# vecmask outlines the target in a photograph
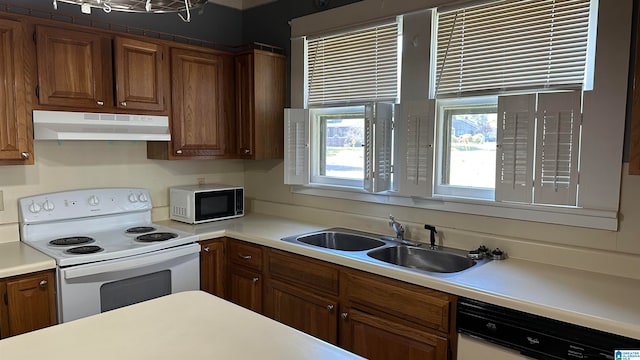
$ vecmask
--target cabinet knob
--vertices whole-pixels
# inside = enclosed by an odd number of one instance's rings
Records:
[[[207,246],[208,247],[204,247],[203,249],[205,252],[209,252],[210,250],[211,249]]]
[[[122,107],[126,107],[127,105],[126,101],[121,101],[120,104]]]
[[[243,255],[239,253],[238,254],[238,255],[241,259],[246,260],[251,260],[252,258],[252,256],[250,255]]]
[[[251,150],[250,152],[250,149],[246,149],[246,147],[243,151],[244,154],[250,154]]]
[[[39,283],[39,285],[41,288],[45,288],[47,286],[48,282],[47,280],[41,280]]]
[[[180,155],[184,152],[181,150],[176,150],[176,154],[179,155]]]
[[[326,306],[326,308],[328,312],[332,312],[334,308],[334,305],[330,304]]]
[[[104,105],[104,101],[100,100],[98,100],[97,103],[98,106],[102,106]]]
[[[348,313],[346,312],[345,312],[341,313],[341,315],[342,319],[347,320],[348,318]]]
[[[21,154],[21,158],[24,160],[26,160],[30,158],[30,153],[28,152],[22,152]]]
[[[252,282],[255,283],[259,281],[259,277],[254,277],[253,279],[252,277]]]

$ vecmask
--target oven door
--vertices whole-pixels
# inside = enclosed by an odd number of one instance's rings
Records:
[[[178,292],[199,289],[199,255],[200,247],[197,243],[181,246],[129,257],[63,268],[58,269],[58,318],[60,322],[66,322],[158,297]]]

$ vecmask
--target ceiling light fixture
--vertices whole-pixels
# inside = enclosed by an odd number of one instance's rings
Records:
[[[178,12],[181,19],[186,22],[190,22],[191,18],[191,10],[202,7],[206,4],[207,0],[53,0],[53,6],[56,11],[58,7],[58,2],[79,5],[83,13],[87,14],[91,14],[91,8],[96,8],[101,9],[107,13],[114,11],[140,13],[163,13]],[[184,11],[186,16],[180,14]]]

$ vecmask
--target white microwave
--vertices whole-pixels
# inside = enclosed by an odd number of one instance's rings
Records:
[[[196,224],[240,217],[244,215],[244,187],[219,184],[203,184],[201,185],[169,187],[170,219],[192,224]]]

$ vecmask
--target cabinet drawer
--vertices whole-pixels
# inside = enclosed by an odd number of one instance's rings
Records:
[[[252,268],[261,271],[263,266],[262,255],[262,247],[238,241],[229,241],[229,261],[236,264]]]
[[[305,257],[276,250],[270,250],[269,259],[269,273],[271,277],[298,284],[309,290],[315,290],[334,295],[338,295],[339,287],[339,270],[335,267],[322,262]]]
[[[342,293],[346,295],[348,300],[352,307],[378,313],[386,313],[411,323],[437,330],[445,333],[449,331],[449,310],[452,299],[450,295],[418,286],[382,277],[355,271],[345,271],[341,280]]]

